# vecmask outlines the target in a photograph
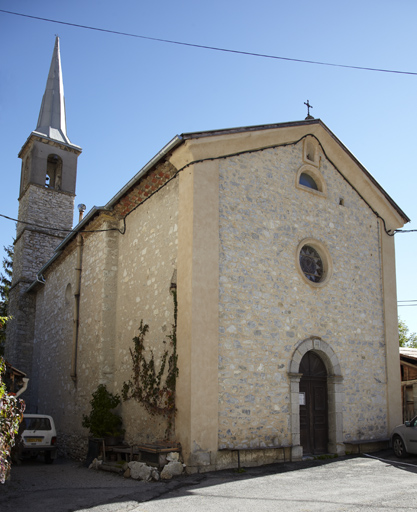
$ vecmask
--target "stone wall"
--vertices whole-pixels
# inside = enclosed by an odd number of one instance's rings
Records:
[[[38,224],[41,226],[28,226],[24,224],[18,224],[17,229],[16,238],[19,238],[21,232],[28,228],[31,229],[38,229],[42,228],[49,235],[63,238],[72,227],[74,203],[74,195],[34,184],[30,184],[25,193],[19,200],[19,219],[32,223]],[[48,227],[54,228],[54,230],[48,231]]]
[[[90,397],[84,388],[83,373],[80,372],[81,382],[74,383],[71,377],[71,360],[72,356],[74,300],[76,257],[75,246],[72,246],[61,260],[46,276],[45,285],[39,285],[36,297],[36,316],[34,346],[34,364],[30,375],[29,388],[37,397],[37,408],[36,412],[53,416],[58,432],[77,434],[83,434],[79,420],[80,416],[87,406]]]
[[[387,436],[387,393],[379,240],[379,223],[372,211],[328,160],[322,150],[318,148],[319,171],[325,183],[325,193],[319,194],[296,186],[297,171],[306,164],[302,140],[297,144],[226,158],[220,165],[220,241],[219,444],[220,448],[292,445],[292,436],[289,368],[296,344],[312,336],[320,337],[331,347],[340,362],[344,392],[343,415],[343,436],[345,441],[363,438],[367,439]],[[297,264],[297,249],[302,239],[315,238],[328,249],[333,273],[328,283],[321,287],[312,287],[304,279]]]
[[[137,335],[141,320],[150,326],[145,341],[154,352],[157,368],[159,368],[161,353],[166,349],[171,349],[167,335],[171,334],[174,320],[174,304],[170,287],[175,278],[177,258],[178,183],[175,179],[156,194],[127,218],[126,232],[119,242],[118,271],[118,297],[116,313],[116,324],[115,379],[114,383],[115,389],[121,389],[124,381],[130,380],[132,369],[130,350],[133,346],[133,337]],[[126,431],[126,438],[133,442],[150,442],[163,439],[165,434],[166,422],[158,416],[150,417],[140,405],[131,400],[124,403],[122,408]],[[150,356],[149,350],[146,355]]]
[[[37,185],[30,184],[21,198],[19,204],[19,219],[25,221],[17,224],[16,240],[14,246],[13,273],[12,285],[10,293],[9,314],[12,318],[8,324],[6,348],[6,358],[16,367],[30,375],[32,364],[34,311],[35,298],[31,295],[25,293],[29,286],[37,278],[37,274],[43,266],[52,256],[57,246],[68,233],[59,229],[71,229],[73,212],[74,197],[70,194],[47,189]],[[34,405],[27,396],[27,409]]]
[[[91,396],[99,384],[104,383],[111,392],[120,394],[124,382],[130,378],[132,367],[129,349],[133,346],[132,338],[136,335],[141,320],[149,324],[150,330],[147,341],[154,352],[157,365],[163,349],[170,347],[166,337],[172,330],[174,303],[169,289],[175,276],[177,249],[177,213],[178,209],[177,182],[174,180],[127,216],[124,235],[113,229],[123,224],[115,213],[102,213],[85,229],[97,231],[83,234],[80,308],[77,355],[76,382],[71,377],[72,368],[74,296],[76,285],[77,248],[75,239],[67,245],[64,252],[45,274],[46,282],[37,292],[34,364],[30,384],[38,397],[38,412],[51,414],[56,420],[60,450],[80,459],[88,432],[81,426],[82,415],[89,413]],[[152,417],[138,404],[131,400],[118,407],[122,416],[128,442],[154,442],[163,439],[167,423],[157,417]]]

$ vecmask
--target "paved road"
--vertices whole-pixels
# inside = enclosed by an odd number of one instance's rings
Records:
[[[399,461],[387,451],[376,454],[380,459],[363,456],[334,459],[330,461],[305,461],[298,463],[277,464],[260,468],[249,468],[243,473],[225,471],[186,476],[167,482],[149,483],[133,481],[111,473],[89,470],[77,463],[59,459],[52,465],[45,465],[41,462],[28,461],[13,468],[11,481],[0,487],[0,512],[75,512],[162,512],[167,511],[242,512],[273,511],[296,512],[337,512],[341,511],[356,512],[415,512],[417,508],[417,457]]]

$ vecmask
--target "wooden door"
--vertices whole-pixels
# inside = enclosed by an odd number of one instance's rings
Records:
[[[328,410],[327,387],[327,373],[325,365],[318,355],[310,351],[305,354],[300,364],[300,373],[302,373],[302,377],[300,381],[300,442],[303,447],[304,454],[318,454],[327,452],[328,438]]]

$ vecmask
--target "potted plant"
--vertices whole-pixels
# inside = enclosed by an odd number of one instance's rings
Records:
[[[109,392],[104,384],[100,384],[97,389],[92,395],[91,403],[91,411],[88,416],[83,415],[82,427],[88,428],[93,438],[100,438],[104,439],[106,445],[111,445],[118,444],[122,441],[124,433],[122,426],[122,417],[111,411],[120,404],[120,397]]]

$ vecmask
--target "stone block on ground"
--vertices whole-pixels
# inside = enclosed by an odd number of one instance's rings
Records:
[[[128,463],[128,466],[130,470],[131,476],[131,478],[136,479],[138,479],[146,481],[150,481],[152,478],[151,474],[152,470],[153,469],[145,464],[145,463],[134,461]]]
[[[172,461],[165,465],[160,475],[162,479],[171,479],[172,477],[181,475],[183,471],[183,464],[177,461]]]

